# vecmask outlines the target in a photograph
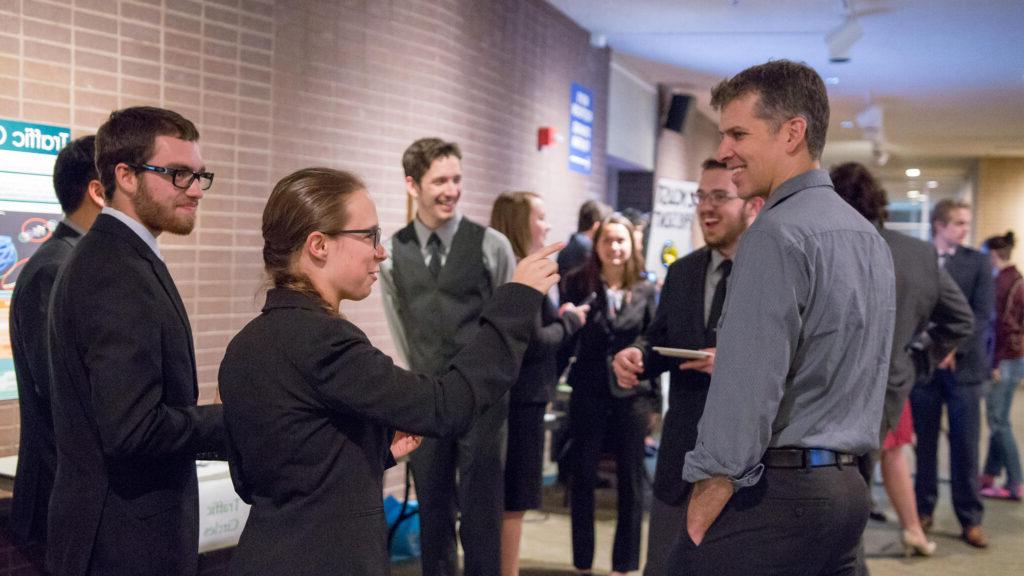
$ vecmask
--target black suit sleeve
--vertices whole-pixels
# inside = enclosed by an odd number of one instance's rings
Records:
[[[21,342],[22,348],[28,355],[28,361],[25,365],[31,372],[29,377],[37,394],[48,406],[51,398],[48,350],[47,322],[50,297],[59,266],[59,261],[52,261],[39,268],[27,292],[19,292],[19,300],[15,303],[16,309],[30,321],[19,321],[16,328],[17,332],[16,336]]]
[[[939,297],[931,313],[928,332],[932,345],[931,351],[934,358],[941,360],[972,334],[974,326],[974,314],[958,285],[944,268],[938,267]]]
[[[669,323],[678,320],[670,317],[671,304],[680,300],[685,296],[681,290],[682,283],[679,279],[673,280],[675,269],[671,268],[662,289],[660,303],[654,310],[653,318],[643,336],[637,340],[634,345],[641,349],[644,354],[643,358],[645,371],[640,378],[654,379],[664,372],[678,365],[681,361],[656,353],[651,347],[656,346],[669,346]],[[655,307],[653,294],[648,306]]]
[[[447,373],[439,378],[416,374],[397,367],[390,357],[374,347],[354,325],[344,322],[345,329],[339,331],[337,323],[320,323],[313,337],[306,339],[292,359],[302,372],[308,372],[324,403],[341,412],[367,417],[391,428],[431,436],[447,436],[460,434],[466,430],[474,417],[498,400],[515,383],[522,357],[531,336],[542,294],[521,284],[509,283],[498,288],[480,316],[480,327],[474,339],[453,360]]]
[[[165,373],[176,369],[178,377],[191,378],[192,366],[166,366],[171,360],[164,356],[164,340],[168,338],[192,338],[183,325],[178,332],[166,333],[162,324],[152,317],[156,303],[167,299],[167,294],[154,292],[155,282],[142,278],[137,268],[125,268],[107,277],[122,277],[123,281],[108,283],[100,293],[88,294],[76,293],[71,295],[75,304],[69,308],[76,316],[75,337],[88,371],[90,397],[104,452],[109,457],[157,456],[219,452],[223,446],[222,410],[220,405],[194,406],[194,400],[171,406],[165,399]]]

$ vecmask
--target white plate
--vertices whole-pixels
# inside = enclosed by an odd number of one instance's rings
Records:
[[[713,353],[698,350],[684,349],[680,348],[658,347],[652,347],[655,351],[662,355],[671,357],[687,359],[699,359],[711,357]]]

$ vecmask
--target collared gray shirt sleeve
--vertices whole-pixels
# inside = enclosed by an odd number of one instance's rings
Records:
[[[690,483],[714,476],[728,476],[737,489],[754,485],[760,478],[764,466],[760,462],[769,445],[787,381],[789,371],[802,329],[801,313],[809,292],[809,273],[798,250],[771,232],[751,228],[746,232],[737,255],[721,320],[715,367],[695,449],[686,455],[683,478]]]
[[[485,267],[490,271],[493,287],[495,288],[511,281],[515,269],[516,263],[514,252],[508,239],[503,234],[489,227],[485,231],[482,244],[482,249]]]
[[[382,288],[382,297],[386,320],[398,358],[404,366],[409,367],[408,341],[398,314],[399,303],[393,275],[393,262],[391,258],[393,244],[391,237],[383,243],[389,258],[380,263],[380,277]]]

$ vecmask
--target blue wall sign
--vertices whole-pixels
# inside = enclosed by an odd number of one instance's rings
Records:
[[[590,90],[574,82],[571,88],[569,137],[569,169],[585,174],[591,174],[594,111],[592,94]]]

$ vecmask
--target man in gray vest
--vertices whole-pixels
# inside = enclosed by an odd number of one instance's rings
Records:
[[[451,360],[475,336],[479,314],[497,286],[510,280],[516,262],[510,243],[501,233],[463,218],[456,209],[462,190],[461,153],[457,144],[427,137],[412,143],[403,155],[406,189],[418,209],[415,219],[386,242],[386,249],[393,257],[380,265],[386,315],[397,351],[412,371],[440,375]],[[423,576],[455,576],[458,572],[455,533],[456,510],[461,513],[460,537],[465,555],[465,575],[500,574],[500,542],[503,507],[503,468],[508,396],[484,413],[464,436],[454,439],[427,439],[410,457],[420,508]]]

